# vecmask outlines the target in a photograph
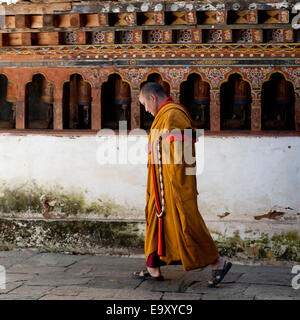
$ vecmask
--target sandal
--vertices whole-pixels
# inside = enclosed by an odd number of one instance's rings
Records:
[[[137,272],[139,271],[133,273],[132,276],[134,279],[145,280],[150,280],[163,281],[164,279],[164,277],[162,276],[151,276],[151,275],[148,271],[144,270],[143,270],[143,274],[141,277],[140,272]]]
[[[212,283],[208,283],[208,287],[214,287],[222,281],[225,276],[232,266],[232,264],[233,263],[229,262],[227,264],[225,260],[224,268],[222,269],[212,270],[212,280],[211,278]]]

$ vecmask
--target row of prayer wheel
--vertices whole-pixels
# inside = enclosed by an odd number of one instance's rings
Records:
[[[78,84],[78,104],[83,105],[87,105],[91,103],[91,88],[90,84],[82,79],[79,79]],[[51,104],[54,102],[53,87],[52,83],[44,78],[42,86],[42,98],[43,102]],[[16,87],[12,82],[8,82],[7,87],[7,93],[6,100],[9,102],[14,102],[14,104],[17,100],[17,96]]]
[[[204,81],[201,80],[199,76],[194,79],[194,103],[202,105],[207,105],[209,104],[210,96],[210,88],[208,83]],[[233,102],[236,104],[244,104],[248,103],[249,99],[249,90],[248,83],[245,81],[239,78],[235,78],[234,81],[234,91]]]
[[[119,120],[128,120],[131,100],[130,86],[127,82],[123,81],[120,77],[116,77],[114,83],[115,88],[114,89],[115,94],[114,101],[115,105],[120,108]],[[233,91],[233,105],[241,106],[249,104],[251,97],[249,84],[240,77],[234,77],[232,85]],[[91,93],[91,85],[79,76],[76,76],[76,104],[83,107],[85,113],[90,112],[89,108],[92,100]],[[208,83],[204,81],[202,81],[200,77],[194,77],[192,86],[193,90],[193,102],[197,105],[204,107],[209,105],[210,97],[210,87]],[[274,84],[274,95],[273,100],[276,105],[286,105],[292,102],[293,96],[291,91],[289,82],[284,79],[277,79]],[[46,104],[54,104],[54,88],[52,83],[43,77],[41,88],[42,86],[41,99]],[[10,102],[14,104],[17,102],[17,91],[16,86],[12,81],[7,81],[7,88],[6,101]],[[160,75],[156,74],[152,74],[148,79],[148,81],[154,81],[161,84],[167,96],[170,96],[170,88],[167,82],[163,81]],[[74,91],[70,90],[70,96],[74,94]],[[76,117],[78,118],[78,108]]]
[[[209,84],[201,80],[199,76],[194,79],[194,102],[198,104],[209,104]],[[121,105],[125,104],[129,105],[131,100],[130,93],[130,86],[120,78],[117,78],[115,82],[115,103]],[[239,78],[234,78],[234,103],[239,104],[247,103],[249,99],[249,90],[247,82]],[[276,84],[275,97],[275,103],[282,104],[289,103],[292,99],[290,94],[289,83],[284,79],[279,79]],[[91,103],[91,88],[90,84],[81,78],[78,82],[78,104],[83,105],[87,105]],[[52,104],[54,100],[53,95],[53,84],[44,78],[42,88],[42,100],[46,103]],[[10,102],[17,102],[17,96],[16,87],[12,82],[8,81],[7,88],[7,96],[6,100]],[[161,84],[166,94],[169,95],[169,85],[159,76],[153,79],[153,80]]]

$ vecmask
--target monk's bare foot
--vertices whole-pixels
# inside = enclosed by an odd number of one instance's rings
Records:
[[[149,272],[152,277],[157,277],[161,276],[160,268],[157,268],[147,267],[148,272]],[[144,275],[144,273],[142,270],[139,275],[142,276]]]

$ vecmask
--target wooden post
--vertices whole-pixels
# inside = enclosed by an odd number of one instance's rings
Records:
[[[261,118],[262,114],[261,105],[260,92],[259,90],[257,91],[253,91],[252,97],[251,114],[251,131],[261,131]]]
[[[220,131],[220,123],[221,119],[220,112],[220,94],[219,90],[210,90],[210,131]]]
[[[101,128],[101,117],[102,119],[101,110],[101,88],[99,87],[93,87],[92,85],[91,92],[92,97],[91,108],[91,129],[94,130],[100,130]]]
[[[70,87],[69,106],[69,129],[76,129],[78,121],[78,112],[77,97],[78,93],[77,86],[77,75],[72,75],[71,79],[70,80]]]
[[[25,128],[25,98],[26,84],[22,83],[18,85],[17,92],[16,111],[16,129],[24,130]]]
[[[131,90],[131,130],[134,129],[141,128],[141,113],[139,99],[138,100],[139,94],[139,90],[136,88],[132,89]]]
[[[180,103],[180,90],[174,89],[172,90],[171,91],[170,95],[176,103]],[[189,106],[185,106],[188,108],[189,108]]]
[[[63,88],[61,87],[56,87],[54,91],[54,97],[53,116],[53,129],[56,130],[63,130]]]

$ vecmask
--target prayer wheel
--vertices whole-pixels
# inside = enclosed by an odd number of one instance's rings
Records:
[[[43,79],[42,90],[42,101],[49,104],[52,104],[54,100],[53,93],[53,87],[52,83],[47,80],[48,79]]]
[[[235,104],[239,104],[244,105],[242,104],[247,104],[249,99],[248,89],[248,85],[246,81],[245,81],[240,78],[235,78],[234,81],[234,92],[233,103]]]
[[[87,106],[88,105],[91,103],[91,87],[89,83],[80,78],[78,81],[78,104],[81,105]]]
[[[11,129],[15,127],[15,108],[17,99],[16,88],[13,83],[9,82],[3,75],[0,75],[0,94],[1,98],[0,103],[0,128]],[[3,99],[5,96],[6,93],[6,99]]]
[[[205,105],[209,105],[209,85],[208,83],[201,80],[200,77],[196,77],[194,80],[194,101],[196,104]]]
[[[115,82],[115,104],[121,107],[121,115],[119,116],[119,120],[127,120],[128,118],[128,107],[130,103],[130,88],[128,83],[124,82],[121,78],[117,78]]]
[[[235,129],[243,127],[245,125],[246,117],[247,107],[249,103],[249,88],[247,82],[240,78],[236,77],[234,79],[233,106],[232,115],[231,124],[230,123],[231,129]]]
[[[288,104],[291,102],[292,98],[292,97],[290,93],[289,83],[284,79],[280,79],[279,81],[278,79],[276,86],[275,99],[275,103],[278,104]]]
[[[12,82],[8,81],[7,86],[7,91],[6,100],[9,102],[16,103],[17,99],[17,96],[16,87]]]
[[[196,76],[193,80],[193,87],[194,91],[193,98],[193,103],[191,107],[191,113],[194,120],[197,121],[197,125],[199,126],[203,126],[206,120],[206,116],[207,110],[206,110],[209,104],[209,86],[207,82],[202,81],[200,77]]]
[[[122,105],[124,104],[129,105],[130,103],[130,91],[129,84],[123,81],[122,80],[121,78],[117,78],[115,82],[115,104]]]

